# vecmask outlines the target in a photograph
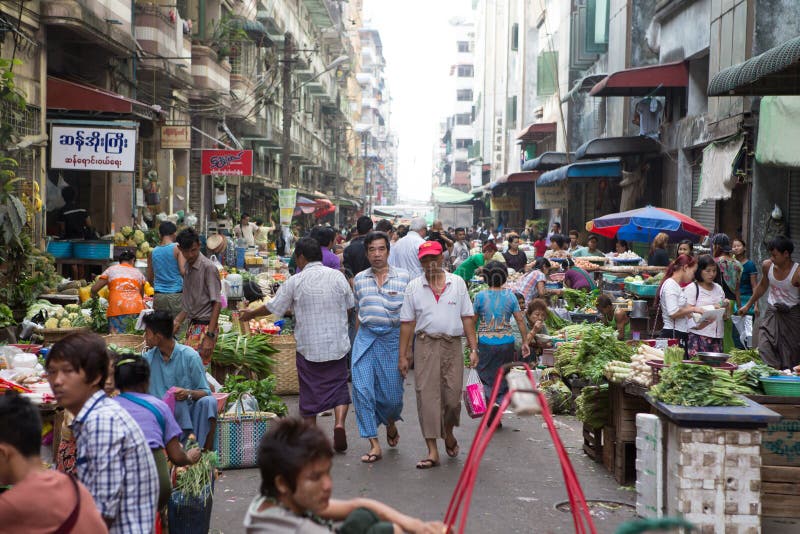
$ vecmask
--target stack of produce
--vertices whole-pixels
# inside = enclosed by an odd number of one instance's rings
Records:
[[[738,365],[742,365],[752,361],[757,364],[761,364],[762,360],[758,353],[758,349],[732,349],[730,352],[730,357],[728,361],[730,363]]]
[[[738,369],[733,373],[733,378],[744,394],[764,394],[763,387],[760,378],[765,377],[781,375],[781,372],[766,365],[758,363],[758,364],[747,365],[746,367]]]
[[[608,362],[604,368],[604,376],[610,383],[621,384],[630,378],[633,373],[633,363],[626,362],[615,360]],[[633,356],[632,361],[635,361],[637,355]]]
[[[562,377],[569,377],[578,374],[578,368],[577,359],[579,342],[566,342],[559,344],[554,353],[555,368]]]
[[[634,350],[624,342],[617,339],[617,331],[612,327],[606,327],[599,323],[579,325],[586,328],[578,347],[577,363],[579,376],[588,380],[594,384],[599,384],[604,378],[603,372],[606,364],[610,361],[615,361],[629,362]]]
[[[136,248],[135,255],[137,259],[144,259],[152,251],[152,247],[143,231],[138,229],[134,230],[131,226],[123,226],[120,231],[114,235],[114,245],[116,246]]]
[[[212,362],[224,367],[229,366],[250,371],[260,378],[269,376],[270,366],[274,364],[274,360],[270,356],[278,351],[270,343],[270,336],[261,334],[245,335],[232,332],[219,335],[212,357]]]
[[[678,363],[665,368],[660,373],[660,382],[651,388],[651,393],[654,398],[668,404],[687,406],[741,406],[746,404],[742,397],[737,394],[750,392],[747,388],[743,387],[732,378],[729,372],[704,365],[699,365],[687,363]]]
[[[234,406],[245,393],[251,395],[257,400],[259,411],[275,413],[277,415],[282,416],[288,414],[288,409],[286,405],[279,396],[274,393],[276,380],[275,376],[270,376],[261,380],[249,380],[242,376],[236,375],[228,375],[223,386],[221,392],[229,394],[227,401],[227,406]]]
[[[600,293],[600,290],[596,289],[590,292],[579,290],[575,290],[568,288],[564,288],[561,296],[565,301],[567,309],[571,311],[585,311],[585,313],[596,313],[596,303],[597,297]]]
[[[609,419],[610,402],[608,384],[602,384],[597,386],[588,386],[583,388],[580,395],[575,399],[576,410],[575,414],[577,419],[581,421],[587,426],[593,429],[597,429],[603,427]]]
[[[568,386],[563,382],[557,370],[553,368],[547,368],[542,370],[541,377],[538,387],[544,394],[550,409],[553,414],[565,414],[570,412],[572,397],[572,393]]]

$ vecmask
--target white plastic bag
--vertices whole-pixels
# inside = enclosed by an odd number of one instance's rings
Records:
[[[48,180],[46,184],[46,194],[45,203],[47,211],[57,211],[64,207],[66,203],[62,195],[62,190],[70,185],[64,180],[63,175],[59,173],[58,183],[54,185],[52,181]]]
[[[734,315],[731,318],[732,322],[739,334],[740,340],[743,346],[747,348],[751,348],[752,342],[753,316],[749,315],[742,316]]]
[[[233,414],[239,416],[243,415],[248,412],[258,412],[259,408],[258,403],[254,396],[248,393],[243,393],[236,402],[229,407],[226,413],[229,414]]]

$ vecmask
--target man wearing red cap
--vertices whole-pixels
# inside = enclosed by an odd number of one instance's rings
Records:
[[[423,269],[423,275],[411,281],[407,286],[400,314],[401,323],[399,369],[406,376],[412,357],[412,340],[418,415],[423,436],[428,449],[428,456],[416,464],[418,469],[429,469],[440,464],[436,439],[444,439],[446,452],[451,457],[457,456],[460,449],[452,431],[460,419],[464,363],[462,351],[461,337],[466,335],[470,348],[470,367],[477,366],[478,358],[473,308],[464,280],[443,270],[444,257],[441,244],[435,241],[427,241],[419,246],[418,257]]]

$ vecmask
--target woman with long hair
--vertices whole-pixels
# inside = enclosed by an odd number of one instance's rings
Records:
[[[677,255],[681,255],[684,254],[689,256],[693,256],[694,254],[692,241],[688,239],[684,239],[679,242],[677,250]]]
[[[689,306],[683,293],[682,286],[691,282],[694,278],[697,267],[697,260],[691,256],[681,255],[670,263],[656,294],[655,305],[660,307],[663,320],[663,327],[658,337],[679,339],[679,345],[685,348],[688,334],[687,316],[698,310],[693,306]]]
[[[666,247],[669,241],[669,237],[667,233],[661,232],[656,235],[653,240],[647,262],[648,266],[660,266],[664,267],[670,264],[669,256],[666,250]]]
[[[717,308],[729,308],[723,288],[715,280],[718,275],[718,266],[714,258],[710,255],[704,255],[697,259],[697,268],[695,274],[695,283],[683,288],[687,304],[697,309],[696,313],[705,313],[704,306],[713,306]],[[696,323],[693,319],[689,319],[689,330],[687,340],[687,351],[690,356],[694,356],[699,352],[723,352],[724,324],[724,318],[720,317]]]
[[[732,240],[732,250],[734,257],[742,266],[742,271],[739,286],[739,301],[734,308],[736,313],[741,306],[741,303],[747,303],[752,296],[753,291],[758,283],[757,268],[754,262],[747,257],[747,252],[746,243],[740,238],[736,238]],[[741,332],[734,322],[732,335],[734,344],[738,349],[745,349],[745,343],[741,338]],[[749,323],[752,328],[753,317],[758,313],[758,303],[748,311],[743,320],[743,324]]]

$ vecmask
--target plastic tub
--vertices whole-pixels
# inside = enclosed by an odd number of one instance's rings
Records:
[[[765,377],[759,378],[767,395],[774,396],[800,397],[800,376],[773,376],[769,377]]]
[[[72,257],[73,251],[73,241],[60,241],[52,240],[47,243],[47,252],[55,258],[68,258]]]
[[[73,254],[75,258],[83,259],[104,260],[109,260],[113,259],[113,241],[101,241],[77,241],[73,243]]]

